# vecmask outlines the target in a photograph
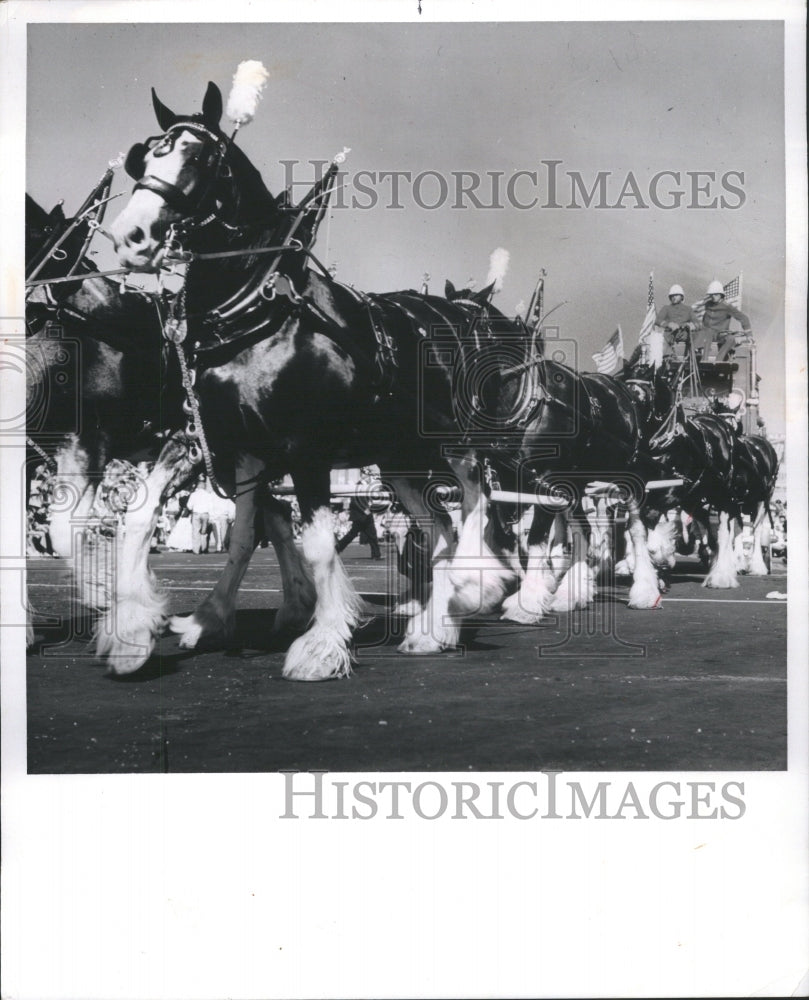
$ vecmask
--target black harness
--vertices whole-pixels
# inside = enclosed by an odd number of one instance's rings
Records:
[[[222,134],[218,134],[199,122],[185,121],[172,125],[164,134],[133,145],[127,154],[124,164],[125,170],[136,182],[134,190],[148,190],[158,195],[170,206],[187,218],[203,214],[213,207],[220,182],[230,176],[225,162],[228,150],[228,141]],[[146,173],[146,157],[150,154],[158,159],[172,152],[181,133],[186,131],[203,140],[200,162],[199,176],[207,178],[205,183],[185,190],[154,175]]]

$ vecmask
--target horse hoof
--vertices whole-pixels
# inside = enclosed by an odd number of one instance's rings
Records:
[[[501,615],[501,620],[510,621],[520,624],[529,625],[539,625],[542,621],[545,615],[541,612],[531,612],[517,604],[504,611]]]
[[[635,610],[655,610],[662,607],[661,594],[655,582],[643,580],[634,583],[629,592],[628,607]]]
[[[122,675],[135,672],[147,661],[153,650],[156,638],[163,631],[166,622],[162,601],[146,602],[135,599],[123,599],[98,624],[96,631],[96,654],[108,663],[108,673]]]
[[[196,647],[203,633],[203,625],[197,621],[194,615],[187,616],[173,616],[170,620],[169,625],[170,631],[180,636],[179,645],[182,648],[192,649]]]
[[[282,675],[284,679],[310,682],[327,680],[351,676],[351,657],[346,643],[335,630],[324,627],[315,627],[293,642],[287,653]]]
[[[415,635],[406,637],[398,647],[398,652],[408,655],[420,655],[435,654],[443,652],[449,647],[433,637],[429,635]]]
[[[194,620],[194,616],[190,615],[190,621],[183,622],[182,628],[175,628],[172,620],[172,632],[176,632],[180,637],[179,645],[181,649],[195,649],[197,644],[202,637],[203,628],[199,622]]]
[[[535,625],[540,623],[545,616],[549,612],[553,594],[547,587],[539,587],[534,584],[512,594],[503,601],[501,618],[521,624]]]
[[[708,577],[701,586],[712,589],[737,589],[740,585],[738,580],[733,576],[721,576]]]
[[[550,610],[554,612],[566,612],[587,607],[594,602],[595,590],[593,573],[589,567],[578,562],[572,566],[561,582],[550,603]]]
[[[125,636],[108,636],[104,637],[107,641],[98,640],[97,645],[97,655],[107,663],[107,674],[115,676],[121,676],[133,673],[140,669],[149,658],[154,647],[154,637],[145,630],[140,633],[130,632]]]

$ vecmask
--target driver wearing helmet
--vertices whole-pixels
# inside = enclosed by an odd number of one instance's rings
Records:
[[[708,285],[702,329],[696,346],[705,350],[714,342],[718,344],[717,362],[725,361],[732,350],[742,340],[729,330],[731,319],[735,319],[742,325],[742,336],[751,335],[751,324],[748,316],[726,301],[722,283],[715,279]]]
[[[666,354],[671,353],[674,342],[682,342],[686,340],[689,333],[697,328],[696,318],[691,307],[684,302],[685,295],[681,285],[674,284],[668,293],[669,303],[659,310],[656,317],[655,325],[663,329],[666,347]]]

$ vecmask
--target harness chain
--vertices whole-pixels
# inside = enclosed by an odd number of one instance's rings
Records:
[[[194,387],[195,373],[189,369],[186,358],[183,343],[187,335],[187,320],[185,310],[185,286],[177,295],[172,306],[172,312],[163,324],[161,315],[161,324],[164,336],[174,347],[180,369],[182,384],[186,394],[186,400],[182,407],[188,418],[185,432],[191,440],[189,459],[194,465],[202,458],[208,478],[215,493],[223,499],[232,499],[231,495],[221,487],[214,473],[212,457],[204,430],[199,400]]]

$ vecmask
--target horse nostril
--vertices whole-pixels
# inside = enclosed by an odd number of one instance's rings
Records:
[[[129,246],[134,246],[141,245],[145,242],[146,238],[144,231],[140,227],[136,226],[127,234],[126,243]]]

